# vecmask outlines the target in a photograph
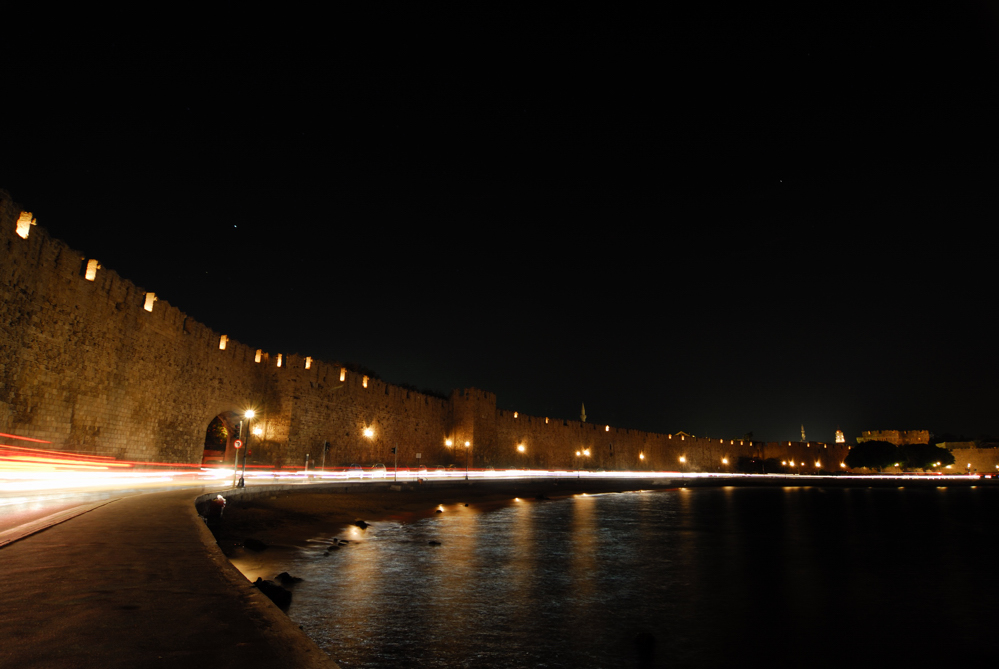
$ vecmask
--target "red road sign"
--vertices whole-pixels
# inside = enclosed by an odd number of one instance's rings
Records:
[[[241,440],[238,439],[234,441],[234,447],[237,449],[241,448],[242,446],[243,445]]]

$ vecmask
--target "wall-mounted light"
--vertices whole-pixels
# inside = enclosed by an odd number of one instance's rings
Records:
[[[23,239],[27,239],[29,235],[31,225],[35,225],[36,221],[30,212],[22,211],[19,216],[16,226],[16,234]]]
[[[97,270],[101,268],[101,267],[96,259],[90,259],[88,261],[85,273],[85,278],[90,281],[94,281],[95,279]]]

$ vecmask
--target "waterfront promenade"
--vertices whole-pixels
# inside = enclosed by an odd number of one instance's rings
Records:
[[[257,590],[227,561],[194,507],[198,494],[216,490],[187,489],[122,498],[1,548],[3,605],[0,609],[0,667],[6,669],[182,667],[241,668],[329,668],[337,666],[290,619]]]

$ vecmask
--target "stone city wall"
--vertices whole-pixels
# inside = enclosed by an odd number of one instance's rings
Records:
[[[999,474],[999,449],[994,448],[982,449],[972,448],[968,449],[955,449],[951,451],[955,458],[955,462],[952,466],[950,472],[957,473]]]
[[[498,410],[495,394],[474,388],[453,391],[446,401],[348,371],[339,364],[282,352],[264,352],[229,338],[187,317],[183,312],[49,235],[4,192],[0,193],[0,432],[46,441],[44,447],[143,462],[201,463],[207,426],[219,415],[232,427],[248,407],[259,412],[252,425],[262,433],[250,439],[250,463],[302,467],[307,454],[313,463],[325,461],[327,465],[393,463],[392,447],[398,447],[399,466],[452,466],[495,467],[642,469],[704,471],[732,471],[739,455],[788,458],[805,463],[803,471],[832,470],[845,458],[846,448],[812,442],[771,444],[655,433]],[[231,436],[226,458],[233,457]]]
[[[25,239],[17,234],[15,225],[23,212],[0,190],[0,285],[3,297],[0,303],[0,431],[51,442],[51,448],[98,454],[139,461],[200,462],[205,430],[213,417],[226,410],[237,410],[259,395],[262,371],[252,365],[253,350],[230,339],[225,350],[218,349],[220,336],[164,301],[157,301],[146,311],[146,292],[107,268],[96,266],[89,257],[48,236],[42,227],[31,225]]]
[[[899,446],[907,444],[922,443],[928,443],[930,438],[929,430],[885,430],[883,431],[863,431],[861,437],[857,440],[859,444],[868,441],[885,441]]]

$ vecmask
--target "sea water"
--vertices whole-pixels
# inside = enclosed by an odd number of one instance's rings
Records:
[[[331,551],[332,536],[317,536],[308,548],[286,554],[286,570],[301,578],[288,613],[342,667],[566,667],[842,666],[929,665],[993,655],[997,600],[999,489],[975,489],[784,488],[709,488],[575,496],[551,500],[516,500],[499,508],[453,505],[415,522],[374,522],[366,529],[352,528],[336,536],[349,543]]]

